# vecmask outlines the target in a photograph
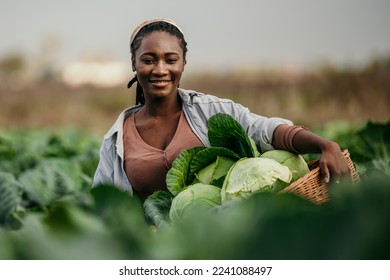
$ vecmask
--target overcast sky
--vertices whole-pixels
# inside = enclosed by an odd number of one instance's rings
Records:
[[[308,66],[318,64],[326,60],[344,64],[353,64],[366,61],[375,55],[390,55],[390,0],[301,0],[297,1],[263,0],[195,0],[189,1],[181,0],[149,1],[113,0],[108,1],[44,0],[25,1],[17,0],[0,0],[0,57],[13,52],[20,52],[29,56],[41,53],[43,44],[48,37],[55,38],[60,43],[56,53],[59,62],[71,61],[87,54],[107,53],[115,59],[126,62],[130,59],[128,43],[131,32],[143,20],[156,17],[169,17],[176,21],[184,30],[189,49],[187,69],[202,67],[219,69],[223,67],[237,66],[286,65]]]

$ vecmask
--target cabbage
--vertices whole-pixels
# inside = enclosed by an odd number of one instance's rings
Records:
[[[236,153],[226,148],[220,147],[207,147],[199,146],[182,151],[174,161],[171,168],[166,175],[166,181],[167,187],[173,196],[175,196],[188,186],[197,183],[209,184],[221,187],[226,174],[231,166],[239,157]]]
[[[181,192],[183,189],[192,183],[195,177],[190,171],[190,164],[194,156],[200,151],[207,147],[198,146],[182,151],[177,158],[173,161],[172,166],[168,172],[166,176],[166,184],[168,189],[174,196]]]
[[[288,184],[292,178],[292,174],[289,168],[272,159],[258,157],[256,158],[245,158],[241,159],[234,164],[229,171],[222,186],[221,197],[222,201],[238,198],[247,198],[253,194],[259,192],[275,192],[279,190],[274,183],[280,180]]]
[[[215,186],[199,183],[188,186],[173,198],[169,214],[169,217],[172,223],[180,223],[190,215],[193,213],[197,214],[201,211],[207,211],[216,206],[221,204],[221,189]]]
[[[230,167],[237,161],[230,158],[221,156],[217,156],[217,158],[215,161],[199,171],[195,174],[197,181],[195,182],[201,182],[199,183],[214,185],[220,187],[221,187],[224,179],[226,175],[230,168]]]
[[[271,150],[262,154],[260,157],[273,159],[286,166],[289,168],[292,174],[292,179],[290,183],[292,183],[306,174],[310,172],[309,168],[306,162],[302,156],[283,150]],[[279,182],[282,184],[278,187],[281,189],[287,186],[287,183]]]
[[[149,221],[153,224],[158,228],[162,228],[168,225],[170,207],[172,202],[173,196],[169,191],[158,190],[152,194],[145,200],[143,204],[145,215],[148,221]]]
[[[247,157],[258,157],[260,154],[258,150],[254,140],[247,134],[243,126],[231,116],[227,114],[223,113],[218,113],[208,118],[208,138],[212,147],[223,147],[232,150],[242,158]]]

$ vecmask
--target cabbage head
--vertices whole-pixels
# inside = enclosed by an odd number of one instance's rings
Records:
[[[169,214],[169,217],[172,223],[173,224],[181,222],[189,216],[200,212],[207,211],[221,204],[221,188],[216,187],[216,186],[199,183],[197,183],[187,187],[187,188],[183,190],[173,198]]]
[[[286,166],[289,168],[292,174],[292,179],[290,183],[291,183],[302,177],[306,174],[310,172],[309,168],[306,162],[302,156],[297,154],[295,154],[285,150],[271,150],[262,154],[260,157],[273,159]],[[287,184],[284,185],[287,186]]]
[[[208,184],[216,186],[221,187],[225,177],[230,168],[236,161],[236,160],[227,157],[221,156],[217,156],[217,159],[212,163],[202,169],[195,174],[196,178],[197,179],[193,182],[199,182],[204,184]]]
[[[243,158],[236,162],[231,168],[226,176],[224,183],[222,187],[221,196],[222,202],[233,199],[240,198],[247,198],[253,194],[259,192],[276,192],[279,190],[276,186],[275,182],[282,181],[286,183],[290,182],[292,178],[292,174],[289,168],[272,159],[258,157],[256,158]]]

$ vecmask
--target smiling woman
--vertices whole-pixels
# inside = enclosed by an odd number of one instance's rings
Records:
[[[129,88],[137,82],[137,104],[123,111],[113,126],[105,136],[101,147],[99,164],[94,177],[94,186],[105,183],[112,184],[137,196],[143,201],[157,190],[167,190],[166,175],[175,160],[182,151],[199,146],[210,146],[208,135],[208,119],[218,113],[225,113],[236,119],[253,140],[261,153],[269,150],[278,149],[286,150],[296,153],[321,153],[321,170],[326,182],[332,176],[336,179],[349,173],[348,166],[338,144],[318,136],[299,126],[294,126],[290,120],[274,117],[270,118],[254,114],[241,105],[228,99],[223,99],[191,90],[186,90],[179,87],[180,81],[186,65],[187,44],[181,29],[173,20],[160,18],[144,22],[136,28],[131,37],[130,42],[132,68],[136,75],[129,83]]]
[[[140,67],[148,65],[150,66],[145,70],[151,69],[155,71],[167,71],[168,69],[175,74],[176,86],[177,87],[186,62],[187,44],[181,29],[172,20],[166,19],[154,19],[141,23],[134,31],[130,40],[130,48],[132,56],[132,69],[137,72],[137,75],[129,82],[128,87],[131,87],[133,83],[138,81],[138,72],[136,66]],[[144,103],[144,88],[141,82],[137,89],[137,94],[136,103]],[[152,35],[161,37],[163,38],[143,38],[155,32],[153,31],[162,31]],[[160,78],[155,80],[157,82],[163,82],[164,80]],[[153,66],[157,63],[157,67]],[[143,85],[147,86],[147,82]],[[142,49],[138,51],[141,47],[142,44]]]

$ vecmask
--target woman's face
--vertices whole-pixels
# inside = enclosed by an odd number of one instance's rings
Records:
[[[176,94],[185,64],[182,47],[181,49],[178,38],[166,32],[160,31],[155,31],[145,36],[142,40],[139,47],[135,52],[135,56],[132,61],[133,67],[137,74],[138,80],[144,91],[145,98],[161,98],[172,94]]]

